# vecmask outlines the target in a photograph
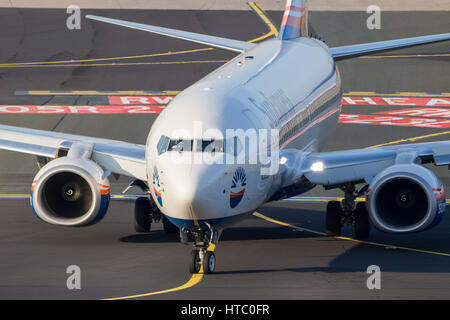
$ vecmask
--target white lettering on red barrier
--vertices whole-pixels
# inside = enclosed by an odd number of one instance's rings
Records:
[[[450,120],[440,119],[418,118],[413,118],[394,116],[383,116],[369,115],[347,114],[341,114],[340,116],[339,123],[346,124],[362,124],[379,125],[402,126],[417,127],[440,128],[450,128]]]
[[[88,106],[90,105],[66,106],[51,106],[25,105],[21,106],[17,105],[0,105],[0,114],[73,114],[135,114],[140,113],[159,114],[165,107],[165,105],[146,105],[120,106],[98,105]]]
[[[347,96],[342,99],[342,104],[346,106],[357,105],[370,105],[377,106],[375,105],[391,106],[423,106],[450,107],[450,98],[426,98],[404,97],[381,97],[359,96]],[[176,96],[110,96],[108,97],[110,105],[166,105]]]
[[[109,103],[112,105],[167,105],[175,96],[109,96]]]
[[[393,106],[421,106],[450,107],[450,98],[420,98],[398,97],[358,97],[343,97],[342,101],[343,105],[374,105]]]
[[[377,112],[376,114],[396,115],[411,116],[429,117],[442,118],[450,118],[450,109],[438,108],[408,108],[410,109],[394,110],[382,112]]]

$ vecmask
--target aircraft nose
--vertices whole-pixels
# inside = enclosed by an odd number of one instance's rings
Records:
[[[162,211],[170,217],[181,219],[192,219],[192,204],[195,200],[196,195],[195,186],[193,182],[188,168],[181,168],[173,166],[168,170],[164,170],[164,175],[162,183],[163,184],[162,195],[163,200]]]
[[[172,197],[179,207],[179,210],[190,210],[192,205],[196,198],[196,187],[191,179],[184,177],[183,178],[178,176],[179,177],[175,177],[171,184],[171,191]]]
[[[165,193],[167,196],[167,204],[166,209],[169,216],[182,219],[197,220],[210,219],[214,212],[219,210],[218,190],[220,189],[220,179],[216,179],[211,173],[200,170],[194,170],[182,173],[172,170],[165,184]]]

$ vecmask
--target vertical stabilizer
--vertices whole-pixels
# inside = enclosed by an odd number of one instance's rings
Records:
[[[308,15],[307,0],[287,0],[286,7],[284,13],[283,19],[280,28],[279,39],[283,40],[287,40],[296,38],[301,37],[308,37]]]

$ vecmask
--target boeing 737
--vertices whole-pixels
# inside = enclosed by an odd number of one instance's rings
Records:
[[[306,0],[288,0],[278,36],[259,43],[252,43],[91,15],[85,17],[96,21],[186,40],[238,53],[236,57],[183,91],[168,104],[152,125],[145,145],[32,129],[0,125],[0,148],[35,155],[40,169],[32,182],[30,203],[36,216],[47,223],[69,227],[88,226],[100,221],[106,214],[110,199],[110,178],[125,175],[135,180],[129,185],[142,189],[148,195],[137,198],[135,204],[134,223],[137,232],[149,232],[152,222],[163,221],[165,232],[179,232],[180,240],[194,245],[189,266],[190,273],[213,273],[216,265],[214,249],[224,229],[247,217],[264,204],[301,194],[317,186],[342,189],[344,197],[343,201],[331,201],[327,204],[325,224],[327,235],[339,235],[344,224],[353,225],[356,238],[369,238],[371,225],[382,231],[399,234],[430,229],[440,221],[446,209],[443,184],[437,176],[422,164],[431,163],[441,166],[450,164],[450,141],[445,141],[332,152],[320,152],[336,127],[342,106],[341,80],[336,61],[372,53],[436,42],[450,39],[449,33],[329,48],[325,43],[309,34]],[[249,147],[256,136],[258,141],[257,147]],[[357,197],[365,197],[367,201],[357,201]],[[265,152],[265,161],[258,161]]]

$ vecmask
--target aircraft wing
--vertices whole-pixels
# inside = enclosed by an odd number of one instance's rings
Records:
[[[142,180],[146,180],[145,146],[113,140],[87,137],[61,133],[10,126],[0,125],[0,149],[13,151],[35,155],[39,157],[52,159],[57,157],[60,152],[68,151],[73,143],[79,142],[91,144],[93,146],[91,159],[105,169],[117,174],[133,177]]]
[[[302,178],[305,178],[312,183],[317,185],[330,186],[342,184],[349,182],[364,182],[368,183],[379,173],[385,169],[395,164],[415,163],[422,164],[431,162],[438,166],[446,165],[450,165],[450,141],[409,144],[363,149],[357,149],[340,151],[317,153],[304,153],[300,151],[291,149],[287,149],[280,152],[280,157],[284,158],[279,172],[283,179],[282,187],[293,185]]]
[[[339,60],[351,58],[363,55],[369,53],[384,51],[400,48],[415,46],[430,43],[448,40],[450,39],[450,33],[446,33],[444,34],[440,34],[416,37],[385,41],[368,43],[335,47],[330,49],[332,57],[336,60]]]
[[[154,33],[185,40],[219,48],[236,52],[243,52],[251,48],[256,45],[248,42],[219,37],[195,33],[161,27],[126,21],[92,15],[87,15],[86,18],[94,20],[117,25],[130,28]]]

